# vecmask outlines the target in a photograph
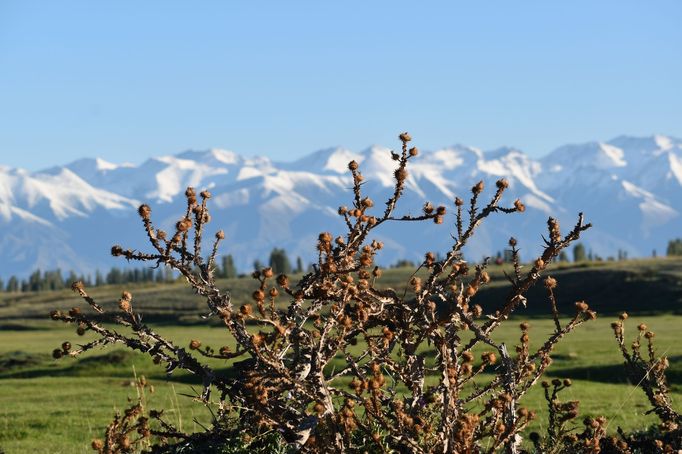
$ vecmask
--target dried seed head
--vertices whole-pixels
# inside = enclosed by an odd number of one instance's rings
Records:
[[[529,323],[524,321],[519,326],[522,331],[528,331],[530,327],[530,325]]]
[[[588,304],[583,301],[579,301],[575,303],[575,305],[577,312],[586,312],[589,308]]]
[[[512,236],[509,240],[508,244],[512,247],[515,247],[517,244],[517,240],[513,237]]]
[[[539,269],[543,269],[545,265],[545,262],[540,258],[539,258],[534,261],[534,266]]]
[[[249,316],[252,314],[253,310],[251,305],[249,304],[243,304],[240,308],[240,313],[245,316]]]
[[[482,180],[477,183],[477,184],[473,186],[471,190],[473,194],[477,195],[483,192],[484,188],[484,184]]]
[[[68,352],[71,348],[71,343],[67,341],[66,341],[62,343],[62,349],[64,352]]]
[[[62,358],[64,354],[62,350],[60,349],[54,349],[52,353],[52,357],[55,359],[59,359]]]
[[[374,206],[374,202],[368,197],[366,197],[361,200],[362,207],[363,206],[367,208],[370,208]]]
[[[423,212],[427,215],[431,214],[434,210],[434,206],[429,202],[426,202],[423,207]]]
[[[132,301],[132,294],[128,291],[123,291],[121,297],[121,299],[128,301]]]
[[[111,255],[116,257],[122,255],[123,253],[123,249],[122,247],[118,245],[114,245],[111,249]]]
[[[514,202],[514,208],[519,212],[524,212],[525,210],[525,205],[519,200],[521,199],[516,199]]]
[[[177,231],[181,232],[185,232],[189,230],[192,226],[192,220],[188,218],[184,218],[182,219],[176,223],[176,227]]]
[[[120,299],[118,303],[119,308],[123,311],[126,312],[130,312],[131,310],[131,304],[129,300],[121,299]]]
[[[482,361],[491,365],[495,364],[497,360],[496,356],[494,352],[484,352],[481,356]]]
[[[506,189],[509,185],[508,181],[505,179],[501,179],[496,182],[497,189]]]
[[[287,288],[289,285],[289,281],[287,276],[283,274],[280,274],[277,278],[277,283],[282,287]]]
[[[93,450],[100,451],[104,448],[104,441],[100,439],[93,439],[91,443],[91,446]]]
[[[457,197],[456,197],[454,202],[456,206],[461,207],[464,203],[464,202],[461,198]]]
[[[400,182],[401,182],[407,179],[408,175],[408,173],[406,169],[401,167],[397,169],[394,173],[395,178]]]
[[[399,138],[402,142],[406,143],[411,141],[412,139],[408,132],[404,132],[399,135]]]
[[[354,160],[353,160],[349,162],[348,166],[349,170],[354,171],[358,169],[358,163]]]
[[[418,148],[414,147],[413,147],[409,149],[409,155],[413,157],[416,157],[419,153],[419,152]]]
[[[192,350],[196,350],[200,348],[201,346],[201,341],[200,341],[196,339],[192,339],[189,344],[189,348]]]
[[[569,379],[564,379],[563,381],[563,385],[567,387],[570,387],[572,385],[572,381]]]
[[[638,325],[638,330],[644,332],[642,331],[646,331],[648,327],[647,326],[645,323],[642,323]]]
[[[556,288],[557,284],[557,280],[554,278],[550,276],[549,276],[544,280],[544,284],[547,289],[552,289]]]
[[[619,315],[619,319],[622,321],[626,320],[628,318],[628,314],[625,312],[624,312]]]
[[[263,291],[260,289],[258,289],[253,292],[252,297],[255,301],[262,301],[265,299],[265,295]]]
[[[225,238],[225,234],[223,230],[218,230],[215,235],[216,239],[220,240],[224,240]]]
[[[210,199],[212,195],[208,190],[205,190],[200,193],[200,194],[202,198],[206,199]]]
[[[138,213],[142,219],[147,220],[150,218],[151,212],[151,208],[146,204],[141,204],[138,209]]]

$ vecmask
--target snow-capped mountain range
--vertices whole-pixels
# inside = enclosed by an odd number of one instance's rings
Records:
[[[151,205],[156,225],[169,230],[182,213],[186,186],[212,190],[210,233],[221,228],[228,234],[222,252],[232,254],[239,269],[248,270],[255,259],[266,260],[273,247],[285,247],[292,260],[298,255],[308,262],[315,258],[315,240],[319,232],[344,233],[342,220],[336,213],[338,206],[352,204],[351,181],[346,167],[351,158],[357,161],[365,178],[364,192],[375,200],[377,214],[390,194],[394,167],[389,148],[374,146],[362,151],[333,148],[318,151],[293,162],[274,162],[264,157],[248,158],[227,150],[188,151],[171,156],[152,158],[139,165],[109,163],[101,159],[82,159],[63,166],[34,172],[0,166],[0,276],[24,276],[37,268],[71,270],[88,275],[122,263],[107,254],[112,243],[141,249],[146,247],[136,208],[143,200]],[[422,152],[411,164],[405,193],[396,213],[419,213],[425,200],[452,208],[455,196],[468,198],[471,185],[482,179],[491,195],[496,180],[504,176],[511,185],[503,201],[510,205],[517,196],[528,206],[525,214],[495,215],[481,228],[465,252],[474,261],[504,249],[509,236],[515,235],[528,258],[540,249],[548,215],[557,217],[567,232],[581,210],[595,227],[584,235],[583,243],[601,257],[615,256],[620,249],[632,256],[648,256],[655,250],[662,255],[669,239],[682,236],[682,140],[659,135],[648,137],[621,136],[610,141],[565,145],[538,160],[512,147],[488,151],[460,145]],[[450,244],[454,218],[449,213],[443,226],[430,223],[390,223],[377,230],[376,237],[386,243],[380,263],[389,264],[403,258],[418,261],[425,251],[446,251]]]

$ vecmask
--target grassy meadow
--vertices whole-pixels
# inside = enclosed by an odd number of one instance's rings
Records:
[[[47,314],[54,310],[86,305],[70,291],[10,294],[0,293],[0,452],[71,453],[92,452],[89,445],[92,438],[101,437],[104,428],[116,411],[126,407],[129,399],[137,400],[137,388],[131,385],[135,377],[144,375],[155,389],[144,396],[148,408],[163,408],[169,420],[185,430],[199,430],[211,420],[210,412],[192,399],[200,388],[193,377],[181,372],[167,378],[162,367],[154,365],[149,358],[113,347],[89,352],[78,358],[51,359],[51,351],[68,339],[73,345],[92,339],[90,333],[78,338],[73,327],[50,321]],[[630,336],[635,334],[637,324],[644,320],[655,333],[658,355],[668,355],[671,365],[668,375],[676,408],[682,408],[682,345],[678,340],[682,324],[682,260],[658,259],[654,260],[557,265],[548,272],[559,280],[557,292],[560,310],[568,317],[576,300],[584,298],[599,314],[599,318],[582,326],[558,345],[547,377],[571,378],[574,385],[562,393],[563,400],[580,400],[580,417],[604,415],[610,420],[609,430],[643,428],[657,422],[656,416],[644,414],[649,407],[644,394],[626,381],[621,357],[609,325],[619,311],[625,309],[632,314],[626,325]],[[204,323],[199,317],[204,309],[202,300],[181,283],[166,285],[147,284],[126,288],[134,294],[133,304],[149,324],[179,345],[187,345],[192,338],[215,348],[232,344],[225,330],[217,322]],[[529,305],[498,330],[496,340],[516,345],[519,336],[518,321],[530,320],[531,345],[539,345],[553,329],[543,289],[533,289],[529,294]],[[509,289],[500,267],[491,267],[492,284],[480,294],[479,303],[491,310]],[[536,387],[523,400],[521,404],[539,412],[532,430],[542,430],[546,415],[542,388]],[[222,287],[230,288],[237,303],[249,295],[255,284],[250,278],[222,281]],[[385,271],[381,284],[401,291],[412,270],[396,269]],[[103,286],[89,292],[103,305],[113,307],[123,287]],[[218,370],[230,368],[226,361],[212,360],[211,365]]]

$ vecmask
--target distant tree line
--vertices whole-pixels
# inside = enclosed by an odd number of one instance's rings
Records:
[[[65,274],[59,269],[46,271],[36,270],[26,278],[22,279],[16,276],[10,276],[6,282],[0,277],[0,291],[12,293],[51,291],[69,288],[74,281],[82,281],[87,287],[95,287],[105,285],[119,285],[133,283],[161,283],[172,282],[176,278],[169,268],[130,268],[124,269],[113,267],[105,274],[98,270],[92,275],[76,274],[73,270]],[[276,248],[271,251],[268,263],[275,273],[282,273],[286,274],[306,272],[310,267],[305,267],[301,258],[297,258],[295,267],[293,267],[284,249]],[[234,278],[240,276],[232,255],[226,255],[221,257],[220,263],[214,271],[218,278]],[[253,266],[260,271],[264,266],[257,260]]]
[[[5,282],[0,277],[0,291],[12,293],[50,291],[68,288],[74,281],[83,281],[86,286],[117,285],[132,283],[162,283],[175,281],[175,277],[169,269],[163,268],[142,268],[122,269],[113,267],[105,274],[97,270],[94,276],[77,275],[73,270],[64,275],[60,269],[48,271],[36,270],[23,280],[13,275]],[[270,254],[267,266],[271,267],[276,274],[296,274],[311,271],[311,265],[306,266],[300,256],[296,258],[295,266],[292,264],[285,249],[275,247]],[[241,276],[236,267],[233,256],[228,254],[222,257],[215,271],[216,276],[220,278],[233,278]],[[573,262],[602,261],[603,258],[586,249],[582,243],[578,243],[572,248]],[[677,238],[669,241],[666,252],[667,256],[682,256],[682,238]],[[509,263],[511,259],[511,251],[506,250],[497,252],[494,262],[498,264]],[[405,259],[398,259],[390,268],[413,267],[417,266],[413,261]],[[627,251],[619,249],[617,253],[617,260],[628,260],[628,255]],[[254,270],[260,270],[266,266],[261,261],[257,260],[253,264]],[[569,262],[569,257],[563,250],[558,258],[560,262]],[[613,256],[606,260],[616,260]],[[655,250],[651,255],[656,256]]]

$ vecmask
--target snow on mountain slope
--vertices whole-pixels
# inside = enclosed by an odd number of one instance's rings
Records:
[[[63,220],[72,216],[85,217],[97,209],[112,210],[120,210],[129,209],[136,206],[138,202],[108,191],[93,187],[66,167],[48,172],[40,172],[31,174],[21,169],[11,170],[0,174],[0,202],[8,207],[14,207],[42,218],[49,219]]]
[[[273,247],[285,247],[293,258],[300,256],[307,262],[315,259],[314,241],[320,231],[344,232],[343,222],[336,212],[340,205],[352,205],[352,182],[347,168],[349,160],[356,160],[364,177],[362,191],[375,201],[374,213],[380,214],[392,192],[395,165],[389,147],[373,146],[359,152],[338,147],[321,150],[292,162],[274,163],[263,157],[245,157],[228,150],[186,151],[178,154],[149,159],[139,165],[111,163],[100,159],[84,159],[36,173],[0,166],[0,254],[10,265],[0,265],[0,277],[17,270],[29,272],[36,267],[71,269],[92,273],[93,267],[105,268],[122,262],[112,260],[106,252],[113,242],[140,249],[145,246],[135,208],[141,199],[151,204],[156,225],[170,230],[183,211],[183,192],[188,185],[212,190],[210,232],[223,228],[227,234],[224,252],[233,254],[240,269],[247,270],[255,259],[265,260]],[[480,179],[486,184],[483,202],[493,194],[496,180],[506,177],[510,186],[501,204],[509,206],[520,197],[528,208],[523,215],[498,215],[483,225],[465,253],[475,260],[505,248],[508,237],[515,234],[528,258],[539,250],[548,215],[558,217],[566,231],[581,210],[595,226],[583,239],[588,248],[605,257],[623,248],[632,256],[649,254],[652,249],[664,250],[668,239],[682,235],[682,141],[668,136],[633,137],[621,136],[610,141],[565,145],[541,159],[533,159],[517,149],[506,147],[490,151],[459,145],[421,153],[410,162],[403,199],[395,214],[419,214],[424,201],[445,205],[450,210],[443,225],[408,223],[388,223],[375,233],[387,245],[378,260],[385,265],[401,258],[419,260],[424,250],[445,251],[451,240],[453,199],[458,196],[468,200],[471,186]]]

